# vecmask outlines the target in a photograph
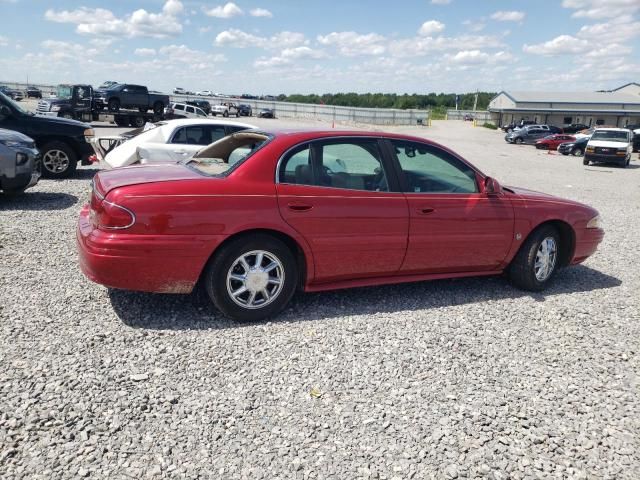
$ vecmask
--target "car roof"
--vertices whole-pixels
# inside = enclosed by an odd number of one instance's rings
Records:
[[[629,132],[629,129],[625,128],[621,128],[607,127],[600,128],[596,127],[595,130],[606,131],[614,131]]]
[[[164,120],[160,123],[163,125],[170,125],[173,127],[185,126],[201,124],[205,123],[226,125],[233,126],[238,126],[253,129],[257,128],[252,125],[236,121],[223,119],[207,118],[203,118],[201,119],[178,119]]]

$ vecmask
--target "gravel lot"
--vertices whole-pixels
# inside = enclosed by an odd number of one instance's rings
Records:
[[[276,321],[240,326],[220,317],[199,295],[177,296],[110,291],[85,279],[77,266],[74,231],[78,212],[87,197],[94,168],[81,167],[76,178],[64,181],[45,180],[20,198],[0,198],[0,478],[245,478],[249,479],[566,478],[640,479],[640,294],[640,188],[640,164],[635,153],[631,168],[583,167],[580,159],[548,154],[526,146],[506,145],[502,134],[451,120],[422,128],[395,128],[434,139],[450,146],[503,183],[532,188],[589,203],[601,211],[608,233],[598,253],[583,265],[562,271],[550,291],[534,295],[514,289],[502,278],[467,279],[301,295]],[[258,125],[292,125],[288,122],[250,119]]]

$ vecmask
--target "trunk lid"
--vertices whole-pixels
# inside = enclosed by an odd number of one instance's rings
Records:
[[[138,166],[128,167],[109,170],[104,170],[96,174],[93,181],[94,187],[99,194],[103,197],[107,195],[111,190],[121,187],[139,184],[182,180],[203,179],[202,175],[191,169],[181,164],[158,164],[160,165]]]

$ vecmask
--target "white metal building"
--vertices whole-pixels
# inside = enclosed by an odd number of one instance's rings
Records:
[[[594,92],[536,92],[502,91],[490,102],[488,110],[491,114],[493,122],[498,125],[502,125],[523,120],[532,120],[537,123],[560,126],[575,123],[580,123],[588,125],[605,125],[621,127],[632,124],[640,124],[640,83],[630,83],[614,90]]]

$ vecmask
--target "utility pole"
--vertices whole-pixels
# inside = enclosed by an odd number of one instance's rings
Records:
[[[473,109],[474,113],[475,112],[477,108],[478,94],[478,89],[475,94]]]

